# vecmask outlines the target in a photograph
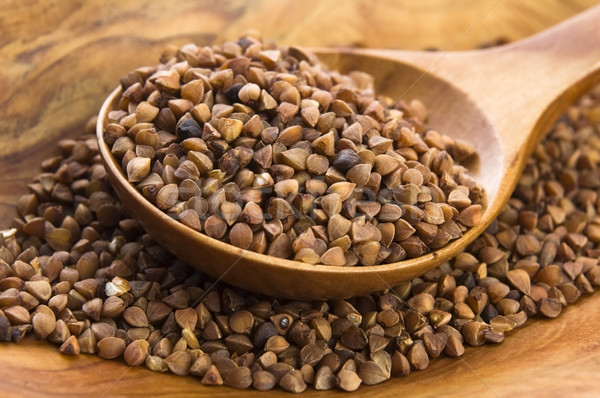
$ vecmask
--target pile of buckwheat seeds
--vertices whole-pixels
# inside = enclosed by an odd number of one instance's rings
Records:
[[[461,356],[467,346],[502,343],[506,334],[533,316],[557,317],[563,308],[600,285],[600,84],[573,105],[532,154],[510,201],[492,225],[464,253],[421,277],[390,290],[346,300],[316,301],[292,301],[257,295],[217,283],[173,257],[155,242],[125,213],[109,184],[97,150],[92,121],[78,140],[59,141],[60,154],[41,163],[43,171],[28,187],[31,193],[19,198],[17,206],[20,216],[0,236],[0,341],[21,341],[28,332],[56,344],[65,355],[94,354],[107,359],[120,358],[130,366],[144,365],[154,371],[197,377],[201,384],[265,390],[276,388],[300,393],[310,386],[318,390],[340,389],[350,391],[427,368],[431,360],[441,356]]]
[[[374,96],[372,76],[360,71],[345,75],[330,70],[314,56],[296,47],[279,47],[248,35],[235,42],[200,48],[192,44],[164,51],[161,65],[136,69],[121,79],[122,93],[116,107],[109,114],[103,137],[129,179],[151,203],[192,229],[244,249],[307,263],[343,266],[389,264],[443,247],[479,222],[485,197],[483,189],[468,172],[462,163],[477,156],[473,147],[464,141],[455,140],[425,126],[427,111],[419,100],[393,103],[392,99]]]

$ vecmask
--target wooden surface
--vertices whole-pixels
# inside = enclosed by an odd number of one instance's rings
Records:
[[[55,152],[54,143],[58,137],[75,137],[87,118],[94,114],[119,77],[134,67],[157,62],[157,58],[102,1],[74,1],[8,0],[0,8],[0,182],[0,227],[7,227],[13,214],[16,196],[26,191],[26,183],[37,173],[40,160]],[[333,1],[305,2],[265,0],[249,1],[184,1],[172,2],[129,1],[123,6],[107,0],[119,15],[158,52],[168,43],[181,44],[190,41],[205,44],[224,38],[233,38],[244,29],[260,27],[265,36],[284,44],[294,43],[312,46],[354,45],[390,48],[450,47],[487,9],[492,8],[454,47],[463,49],[502,36],[511,40],[530,35],[597,2],[582,0],[548,0],[542,4],[534,0],[469,1],[465,0],[387,1]],[[468,349],[463,359],[438,359],[426,370],[373,387],[362,387],[356,395],[368,394],[376,397],[408,396],[598,396],[597,373],[600,368],[600,329],[597,321],[600,305],[600,295],[577,303],[554,321],[534,321],[510,335],[501,346]],[[0,390],[2,396],[147,396],[151,394],[166,396],[264,396],[260,393],[239,392],[226,388],[204,388],[195,379],[156,374],[142,368],[130,369],[121,362],[100,360],[94,357],[66,358],[45,342],[27,341],[21,344],[0,344]],[[308,396],[324,395],[309,390]]]

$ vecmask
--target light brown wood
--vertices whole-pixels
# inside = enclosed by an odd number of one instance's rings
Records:
[[[137,66],[155,63],[157,59],[101,1],[75,2],[56,0],[5,0],[0,10],[0,228],[6,228],[15,214],[14,203],[32,177],[39,172],[38,163],[55,152],[57,139],[77,136],[87,118],[96,112],[121,75]],[[285,44],[292,43],[315,47],[360,45],[378,48],[448,48],[493,1],[473,0],[380,1],[376,7],[366,8],[372,3],[357,0],[306,2],[276,0],[236,1],[199,1],[155,2],[148,0],[108,1],[132,28],[139,32],[157,52],[168,43],[182,44],[189,41],[204,44],[235,36],[246,28],[260,26],[266,36]],[[446,358],[432,362],[429,369],[373,387],[362,387],[354,396],[397,397],[462,396],[491,397],[499,396],[596,397],[598,390],[597,382],[600,330],[592,320],[599,316],[600,296],[594,296],[571,307],[555,321],[536,320],[509,335],[503,345],[468,349],[463,361]],[[0,343],[0,395],[14,397],[97,396],[222,396],[259,397],[265,393],[202,387],[196,379],[154,373],[142,368],[129,369],[123,362],[102,360],[92,356],[64,357],[54,346],[31,339],[20,344]],[[515,40],[542,30],[594,4],[597,0],[501,0],[454,48],[467,49],[500,36]],[[498,393],[492,393],[473,371]],[[308,396],[324,396],[309,390]],[[280,396],[278,390],[265,396]]]
[[[343,71],[364,70],[375,76],[378,91],[395,98],[411,96],[422,100],[428,107],[431,126],[446,134],[473,143],[481,157],[475,174],[486,190],[489,202],[480,223],[447,246],[417,258],[382,265],[354,267],[336,267],[309,264],[276,258],[235,247],[190,229],[167,215],[152,204],[129,182],[102,139],[108,112],[114,109],[121,93],[120,88],[115,89],[107,99],[99,114],[97,132],[101,155],[115,190],[124,205],[154,239],[191,265],[216,278],[254,292],[293,299],[323,299],[351,297],[385,289],[422,274],[456,255],[485,230],[508,201],[528,157],[540,138],[571,102],[600,78],[600,29],[596,28],[600,16],[600,5],[546,32],[529,39],[496,49],[444,54],[436,53],[366,50],[323,50],[319,52],[328,64]],[[537,80],[537,75],[548,76]]]

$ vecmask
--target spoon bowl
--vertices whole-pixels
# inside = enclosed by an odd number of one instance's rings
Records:
[[[372,266],[340,267],[308,264],[273,257],[238,248],[195,231],[173,219],[150,203],[127,180],[103,139],[103,133],[108,113],[115,108],[121,92],[119,86],[108,96],[99,113],[97,131],[100,153],[115,191],[125,207],[153,238],[181,259],[214,278],[251,291],[283,298],[316,300],[356,296],[391,288],[422,274],[455,256],[484,231],[508,200],[529,155],[541,136],[568,105],[597,79],[600,73],[600,30],[596,27],[600,15],[599,6],[541,34],[520,42],[494,49],[445,54],[426,52],[380,50],[323,49],[315,50],[320,59],[333,68],[341,71],[362,70],[375,76],[376,92],[395,98],[419,98],[429,109],[429,126],[455,138],[460,138],[474,145],[479,155],[479,162],[471,171],[486,190],[488,202],[480,223],[470,229],[460,238],[437,250],[416,258],[394,263]]]

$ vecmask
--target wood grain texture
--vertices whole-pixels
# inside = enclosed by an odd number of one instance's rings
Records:
[[[95,113],[120,76],[135,67],[156,62],[157,56],[142,44],[102,1],[4,0],[0,12],[0,228],[6,227],[14,215],[14,203],[32,176],[38,173],[39,161],[55,152],[57,139],[76,136],[88,117]],[[122,5],[113,0],[107,0],[119,15],[158,52],[168,43],[181,44],[191,41],[204,45],[225,38],[233,38],[245,29],[259,27],[266,36],[285,44],[294,43],[311,46],[331,46],[354,45],[385,48],[450,47],[494,1],[488,0],[362,1],[354,0],[309,2],[258,0],[152,2],[148,0],[131,0]],[[550,321],[537,320],[510,334],[501,346],[469,349],[462,360],[446,358],[433,361],[429,369],[373,387],[362,387],[357,394],[377,397],[408,396],[538,396],[553,397],[574,396],[597,397],[597,373],[600,368],[600,329],[594,321],[599,315],[600,296],[596,295],[569,308],[558,319]],[[22,397],[59,396],[266,396],[262,393],[202,387],[196,379],[157,374],[142,368],[129,369],[123,362],[102,360],[91,356],[71,358],[60,355],[56,347],[32,339],[20,344],[0,344],[0,395]],[[597,2],[590,0],[548,0],[542,3],[535,0],[502,0],[456,44],[456,49],[465,49],[500,36],[514,40],[541,30]],[[324,396],[310,390],[306,396]]]

